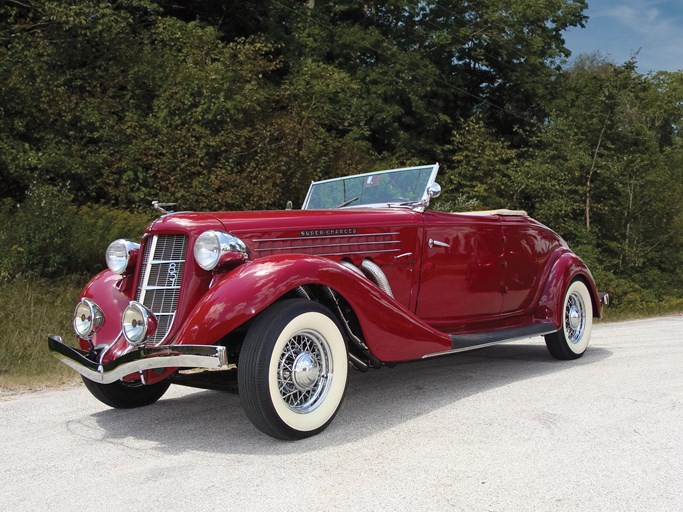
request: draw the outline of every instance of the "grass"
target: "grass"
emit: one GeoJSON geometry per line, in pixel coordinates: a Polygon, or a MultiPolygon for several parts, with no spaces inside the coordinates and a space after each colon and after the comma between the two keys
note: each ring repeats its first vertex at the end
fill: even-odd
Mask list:
{"type": "Polygon", "coordinates": [[[602,306],[603,317],[602,322],[614,322],[641,319],[651,317],[683,314],[683,298],[679,298],[667,297],[664,301],[642,304],[635,308],[624,307],[602,306]]]}
{"type": "Polygon", "coordinates": [[[71,277],[54,280],[19,279],[8,282],[0,282],[0,388],[13,390],[39,389],[47,386],[52,387],[79,381],[77,374],[51,356],[47,348],[47,334],[57,334],[63,336],[65,340],[74,335],[71,323],[72,313],[86,279],[79,277],[71,277]]]}
{"type": "MultiPolygon", "coordinates": [[[[51,356],[47,348],[47,334],[59,334],[66,340],[73,340],[72,313],[82,289],[88,279],[80,277],[69,277],[55,280],[31,279],[19,279],[9,282],[0,282],[0,392],[4,389],[12,391],[38,389],[74,383],[80,380],[77,374],[51,356]]],[[[604,307],[604,321],[608,322],[671,314],[680,314],[683,310],[683,299],[669,299],[660,303],[641,305],[636,309],[604,307]]]]}

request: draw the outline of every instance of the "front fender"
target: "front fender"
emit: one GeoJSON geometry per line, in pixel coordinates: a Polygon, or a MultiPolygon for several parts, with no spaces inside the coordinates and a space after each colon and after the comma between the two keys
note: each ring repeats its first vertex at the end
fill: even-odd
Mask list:
{"type": "Polygon", "coordinates": [[[571,252],[564,252],[554,263],[547,279],[534,314],[535,318],[553,322],[559,331],[562,326],[562,311],[565,291],[574,279],[579,278],[583,280],[587,286],[592,298],[593,316],[600,318],[601,314],[600,303],[595,283],[591,273],[582,260],[575,254],[571,252]]]}
{"type": "Polygon", "coordinates": [[[249,262],[220,277],[194,308],[175,339],[173,344],[214,344],[221,338],[251,319],[288,292],[301,285],[317,285],[328,286],[344,297],[356,313],[367,345],[373,355],[381,361],[390,362],[418,359],[427,354],[451,349],[451,340],[447,335],[430,327],[368,280],[345,267],[326,258],[314,256],[293,254],[268,257],[249,262]]]}
{"type": "MultiPolygon", "coordinates": [[[[80,295],[81,299],[88,298],[94,301],[102,310],[104,317],[104,323],[97,333],[93,335],[91,340],[94,346],[98,347],[110,345],[120,337],[121,329],[121,317],[124,310],[129,304],[130,299],[121,288],[122,276],[105,269],[95,276],[86,286],[80,295]]],[[[82,349],[87,349],[89,345],[86,341],[79,338],[79,342],[82,349]]]]}

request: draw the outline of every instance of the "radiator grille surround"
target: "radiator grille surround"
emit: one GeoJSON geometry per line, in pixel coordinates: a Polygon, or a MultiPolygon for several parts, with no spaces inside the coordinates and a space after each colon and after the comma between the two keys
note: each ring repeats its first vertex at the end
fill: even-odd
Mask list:
{"type": "Polygon", "coordinates": [[[184,270],[187,247],[187,235],[154,235],[146,240],[144,247],[135,299],[154,313],[158,323],[155,333],[147,339],[144,346],[157,346],[164,341],[173,323],[177,309],[184,270]]]}

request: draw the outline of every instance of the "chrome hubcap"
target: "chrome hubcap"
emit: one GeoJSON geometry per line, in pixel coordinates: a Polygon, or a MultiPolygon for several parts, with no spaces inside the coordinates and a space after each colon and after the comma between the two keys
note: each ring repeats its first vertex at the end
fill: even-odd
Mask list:
{"type": "Polygon", "coordinates": [[[569,323],[571,328],[575,330],[579,327],[581,318],[579,312],[576,307],[572,307],[569,312],[568,317],[569,315],[569,323]]]}
{"type": "Polygon", "coordinates": [[[301,352],[295,359],[292,370],[292,380],[296,388],[302,391],[310,390],[316,382],[319,376],[319,368],[317,362],[311,353],[307,352],[301,352]]]}
{"type": "Polygon", "coordinates": [[[566,336],[569,341],[574,344],[579,343],[582,339],[584,334],[586,323],[586,308],[582,296],[574,291],[568,298],[565,310],[565,324],[566,336]]]}
{"type": "Polygon", "coordinates": [[[283,400],[292,411],[303,414],[311,412],[317,408],[324,400],[331,385],[332,379],[332,355],[330,347],[326,339],[318,331],[304,330],[297,333],[289,339],[283,348],[279,358],[277,379],[279,392],[283,400]]]}

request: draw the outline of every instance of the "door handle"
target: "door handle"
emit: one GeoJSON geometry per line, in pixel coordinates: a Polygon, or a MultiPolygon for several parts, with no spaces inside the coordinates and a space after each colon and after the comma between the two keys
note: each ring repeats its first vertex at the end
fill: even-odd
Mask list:
{"type": "Polygon", "coordinates": [[[449,248],[450,246],[449,244],[436,240],[430,239],[428,240],[428,244],[429,248],[433,248],[435,246],[449,248]]]}

